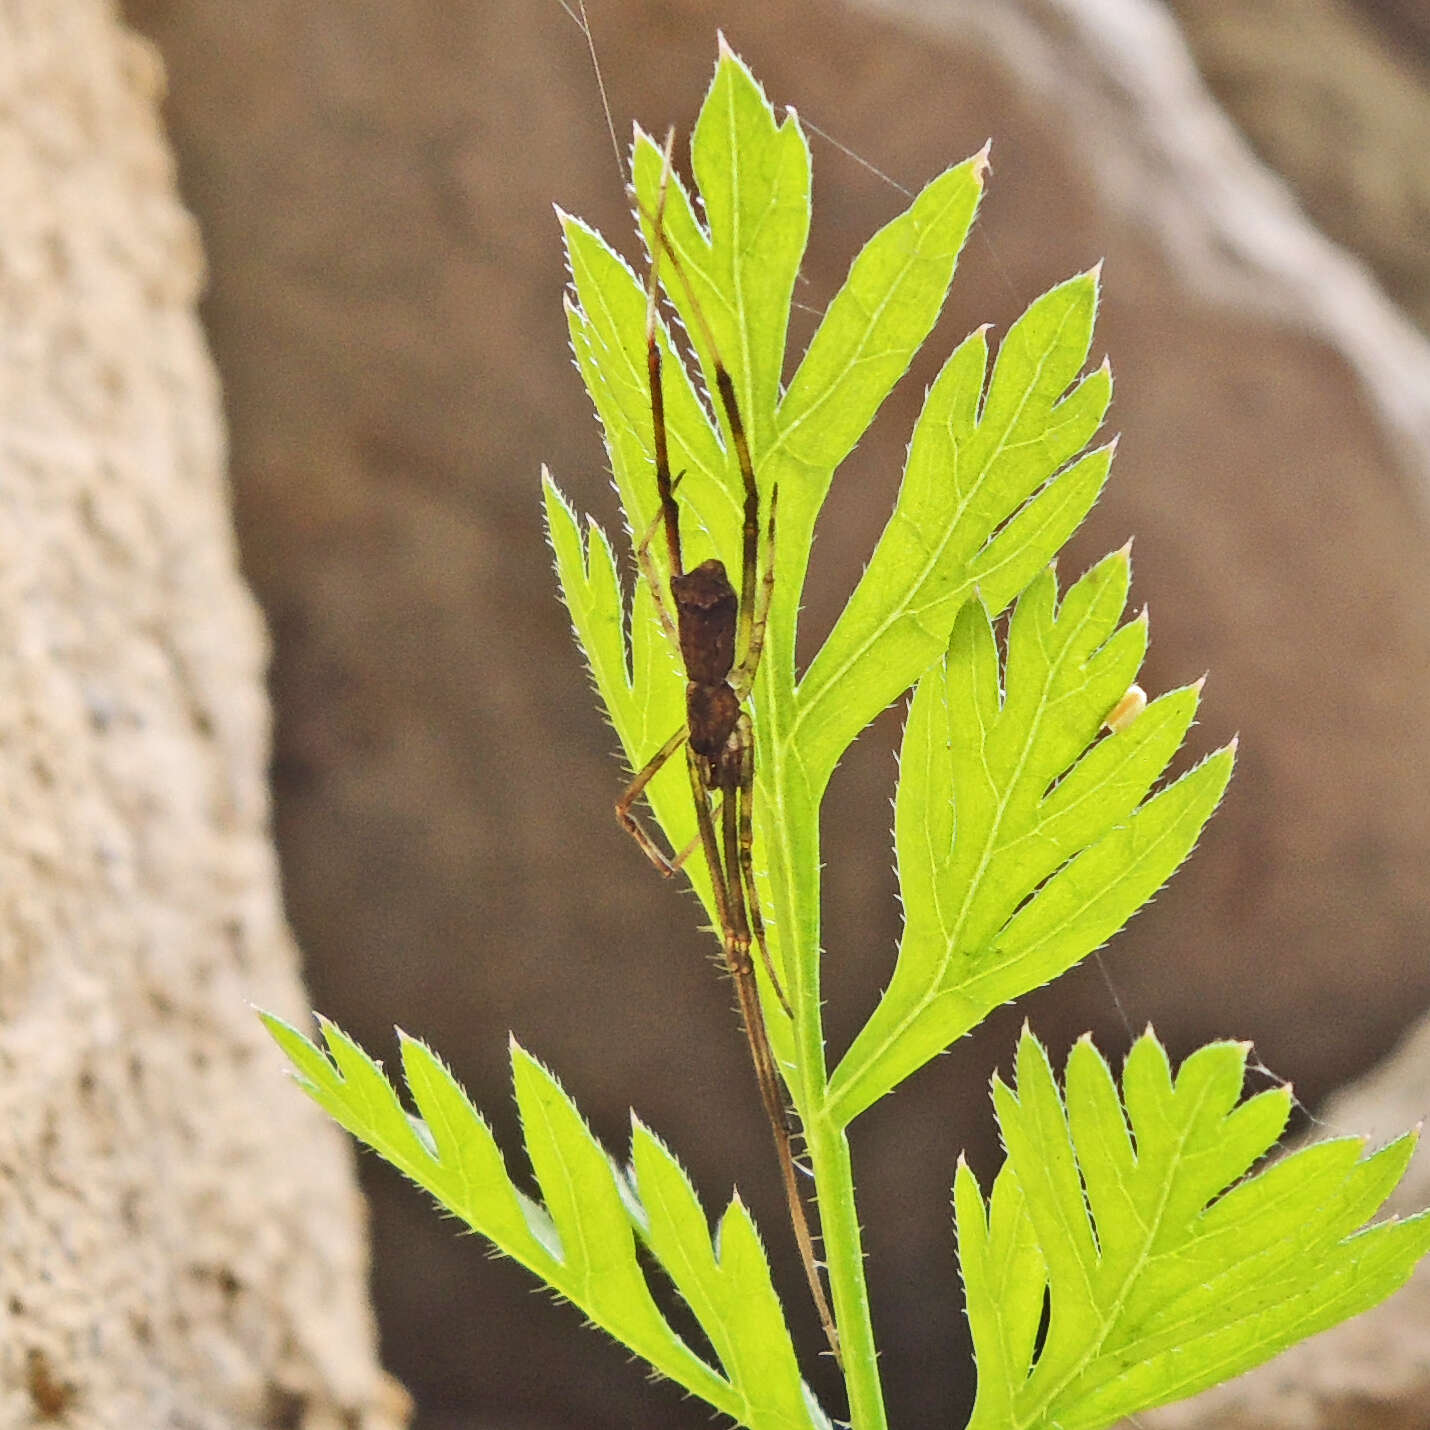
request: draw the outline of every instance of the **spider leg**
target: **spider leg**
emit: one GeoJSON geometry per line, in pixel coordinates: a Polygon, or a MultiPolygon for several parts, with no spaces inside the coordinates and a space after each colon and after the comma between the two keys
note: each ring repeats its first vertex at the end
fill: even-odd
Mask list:
{"type": "Polygon", "coordinates": [[[688,739],[688,729],[683,727],[667,741],[635,776],[615,803],[616,816],[624,829],[633,837],[654,866],[666,877],[672,876],[687,855],[685,853],[674,864],[650,837],[633,813],[633,807],[653,778],[688,739]]]}
{"type": "Polygon", "coordinates": [[[744,641],[744,654],[730,675],[729,682],[741,703],[750,694],[762,654],[770,607],[775,585],[775,559],[776,513],[778,490],[777,486],[771,488],[766,529],[766,568],[752,602],[742,600],[742,614],[747,607],[753,607],[744,641]]]}
{"type": "MultiPolygon", "coordinates": [[[[727,966],[738,985],[741,975],[740,960],[737,953],[738,941],[731,908],[729,883],[726,879],[713,819],[710,811],[709,794],[700,766],[699,758],[687,744],[687,761],[697,822],[698,839],[706,859],[727,966]]],[[[764,1080],[761,1074],[762,1093],[764,1089],[764,1080]]],[[[759,1071],[759,1061],[757,1057],[757,1075],[759,1071]]]]}
{"type": "Polygon", "coordinates": [[[660,578],[649,548],[657,530],[666,517],[663,509],[653,519],[636,549],[638,567],[645,578],[663,629],[678,655],[680,651],[679,636],[675,621],[661,593],[660,578]]]}
{"type": "Polygon", "coordinates": [[[759,495],[746,433],[730,375],[717,355],[714,360],[716,385],[730,430],[744,489],[742,532],[742,568],[737,636],[737,649],[748,651],[751,645],[758,581],[759,495]]]}
{"type": "MultiPolygon", "coordinates": [[[[670,180],[673,133],[667,137],[657,209],[653,217],[652,269],[658,252],[663,252],[680,282],[696,325],[710,355],[718,398],[730,435],[743,488],[742,555],[736,650],[744,651],[739,668],[745,682],[744,689],[732,678],[731,683],[743,699],[753,681],[763,643],[772,580],[773,542],[763,588],[758,573],[759,521],[759,494],[747,433],[733,382],[684,265],[666,233],[663,218],[670,180]]],[[[654,274],[648,308],[648,343],[654,345],[654,274]]],[[[659,351],[652,346],[653,381],[659,378],[659,351]]],[[[671,530],[676,517],[672,498],[666,529],[671,530]]],[[[773,491],[769,529],[773,536],[773,491]]],[[[663,428],[663,403],[656,422],[663,428]]],[[[664,501],[667,488],[661,488],[664,501]]]]}
{"type": "Polygon", "coordinates": [[[685,864],[696,849],[700,847],[702,842],[700,834],[697,832],[687,844],[670,862],[673,870],[680,870],[685,864]]]}
{"type": "MultiPolygon", "coordinates": [[[[647,290],[646,334],[647,366],[651,400],[656,482],[669,553],[671,575],[679,577],[683,572],[678,513],[674,498],[674,484],[671,479],[661,366],[662,358],[658,334],[658,267],[662,242],[652,243],[647,290]]],[[[661,182],[654,223],[657,233],[664,233],[664,215],[670,179],[675,132],[673,127],[668,131],[664,152],[661,182]]]]}
{"type": "MultiPolygon", "coordinates": [[[[742,777],[739,789],[725,796],[727,801],[736,800],[738,807],[738,831],[735,841],[740,877],[744,887],[750,929],[772,987],[786,1015],[793,1018],[792,1008],[776,973],[769,953],[754,875],[752,855],[753,837],[752,818],[753,774],[752,761],[747,754],[742,769],[742,777]]],[[[731,841],[727,831],[726,845],[726,860],[730,863],[731,841]]],[[[727,830],[730,820],[726,817],[727,830]]]]}
{"type": "MultiPolygon", "coordinates": [[[[789,1215],[811,1295],[836,1361],[842,1364],[839,1334],[824,1289],[794,1160],[792,1121],[781,1092],[777,1064],[771,1048],[749,952],[751,937],[745,914],[740,869],[739,790],[726,790],[722,812],[726,863],[720,865],[715,831],[697,758],[692,752],[689,759],[693,789],[697,797],[697,812],[721,923],[726,964],[736,988],[740,1011],[761,1094],[776,1147],[789,1215]]],[[[749,766],[749,744],[742,750],[742,771],[749,766]]]]}

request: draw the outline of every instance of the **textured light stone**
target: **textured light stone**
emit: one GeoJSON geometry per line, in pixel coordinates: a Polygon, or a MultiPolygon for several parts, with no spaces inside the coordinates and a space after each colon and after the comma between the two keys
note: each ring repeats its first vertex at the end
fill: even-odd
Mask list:
{"type": "Polygon", "coordinates": [[[365,1231],[348,1152],[331,1126],[288,1085],[250,1003],[302,1013],[296,949],[283,920],[268,829],[265,631],[235,565],[217,384],[194,312],[203,268],[195,227],[175,197],[171,164],[156,121],[163,74],[155,51],[122,28],[101,0],[0,0],[0,1062],[0,1426],[55,1421],[87,1430],[391,1427],[402,1422],[401,1398],[377,1368],[365,1287],[365,1231]]]}

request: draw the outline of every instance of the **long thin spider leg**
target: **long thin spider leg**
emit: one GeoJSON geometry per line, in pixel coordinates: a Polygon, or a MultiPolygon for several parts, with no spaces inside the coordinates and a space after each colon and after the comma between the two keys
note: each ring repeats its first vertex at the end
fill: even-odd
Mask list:
{"type": "MultiPolygon", "coordinates": [[[[721,808],[722,868],[726,873],[727,897],[731,918],[724,931],[727,943],[731,945],[733,958],[742,971],[753,977],[753,970],[750,961],[751,933],[744,895],[743,881],[740,877],[740,860],[738,823],[739,789],[725,790],[721,808]]],[[[738,741],[741,733],[748,733],[748,722],[743,715],[732,740],[738,741]]],[[[741,760],[741,776],[748,761],[747,754],[741,760]]]]}
{"type": "Polygon", "coordinates": [[[742,703],[750,693],[763,651],[767,623],[775,586],[775,560],[776,510],[778,491],[777,484],[771,488],[766,531],[766,567],[753,603],[754,610],[747,635],[744,655],[731,673],[729,683],[742,703]]]}
{"type": "MultiPolygon", "coordinates": [[[[742,572],[736,649],[748,652],[752,647],[758,580],[759,496],[746,434],[730,376],[717,352],[714,359],[717,389],[729,424],[744,488],[742,531],[742,572]]],[[[742,663],[749,663],[748,653],[742,663]]]]}
{"type": "Polygon", "coordinates": [[[737,649],[749,650],[753,631],[755,594],[758,580],[759,494],[747,434],[732,379],[684,265],[665,230],[664,217],[671,171],[673,132],[667,136],[657,208],[651,220],[654,236],[651,252],[663,251],[678,279],[711,358],[717,392],[733,444],[744,491],[742,531],[742,572],[737,649]]]}
{"type": "Polygon", "coordinates": [[[651,522],[636,549],[638,567],[645,578],[661,624],[677,655],[681,655],[678,630],[661,591],[660,577],[651,554],[650,547],[656,531],[666,517],[662,508],[651,522]]]}
{"type": "MultiPolygon", "coordinates": [[[[732,958],[731,947],[734,927],[729,888],[721,858],[718,840],[710,810],[707,788],[694,750],[687,746],[687,761],[697,821],[698,837],[706,859],[727,966],[738,983],[738,960],[732,958]]],[[[756,1069],[761,1082],[761,1092],[765,1093],[765,1080],[760,1071],[760,1057],[755,1055],[756,1069]]],[[[772,1071],[774,1063],[766,1041],[765,1054],[772,1071]]],[[[752,1055],[757,1052],[752,1039],[752,1055]]]]}
{"type": "Polygon", "coordinates": [[[646,832],[634,814],[633,807],[653,778],[688,739],[688,728],[682,727],[660,749],[635,776],[615,803],[616,816],[624,829],[633,837],[655,867],[666,877],[672,876],[680,865],[672,862],[646,832]]]}
{"type": "MultiPolygon", "coordinates": [[[[651,398],[656,480],[669,552],[671,576],[678,578],[683,572],[678,513],[674,498],[674,485],[671,480],[661,367],[662,359],[658,336],[658,272],[660,243],[652,245],[648,277],[646,327],[647,366],[651,398]]],[[[664,152],[661,182],[654,223],[658,231],[662,231],[671,169],[675,132],[673,126],[668,132],[664,152]]]]}
{"type": "Polygon", "coordinates": [[[715,850],[715,831],[695,755],[689,759],[693,787],[697,794],[697,814],[721,921],[726,965],[736,989],[741,1017],[777,1153],[790,1220],[813,1301],[835,1359],[842,1365],[839,1336],[819,1272],[819,1265],[794,1162],[792,1122],[781,1091],[780,1073],[772,1050],[749,955],[750,941],[739,871],[737,791],[727,791],[721,814],[726,853],[723,867],[715,850]]]}
{"type": "MultiPolygon", "coordinates": [[[[749,929],[745,922],[745,904],[741,889],[727,878],[698,756],[690,749],[685,749],[691,777],[691,793],[695,798],[695,817],[711,882],[726,968],[739,995],[739,1007],[761,1097],[778,1145],[788,1143],[789,1127],[784,1098],[779,1091],[779,1077],[755,983],[755,969],[749,960],[749,929]]],[[[732,794],[727,794],[720,814],[728,848],[730,820],[735,808],[731,803],[732,794]]]]}
{"type": "Polygon", "coordinates": [[[698,832],[687,844],[670,862],[673,870],[678,871],[683,867],[690,857],[701,845],[701,837],[698,832]]]}
{"type": "MultiPolygon", "coordinates": [[[[727,800],[736,799],[738,807],[737,859],[744,890],[750,928],[772,987],[785,1014],[793,1018],[792,1008],[776,973],[769,953],[753,870],[752,784],[753,771],[747,759],[739,790],[726,796],[727,800]]],[[[730,862],[730,841],[727,836],[727,866],[730,862]]]]}
{"type": "MultiPolygon", "coordinates": [[[[836,1323],[823,1286],[816,1253],[799,1184],[793,1155],[790,1130],[787,1121],[781,1130],[775,1134],[787,1205],[811,1296],[836,1364],[842,1369],[841,1345],[836,1323]]],[[[748,996],[757,1002],[757,996],[752,988],[748,996]]]]}

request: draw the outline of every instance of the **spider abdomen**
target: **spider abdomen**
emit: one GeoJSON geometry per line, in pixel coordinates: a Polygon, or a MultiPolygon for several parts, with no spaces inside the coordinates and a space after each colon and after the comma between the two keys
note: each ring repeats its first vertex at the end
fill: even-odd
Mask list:
{"type": "Polygon", "coordinates": [[[708,685],[692,681],[687,686],[687,719],[691,749],[707,761],[716,762],[725,750],[740,719],[741,709],[737,696],[729,684],[722,681],[708,685]]]}

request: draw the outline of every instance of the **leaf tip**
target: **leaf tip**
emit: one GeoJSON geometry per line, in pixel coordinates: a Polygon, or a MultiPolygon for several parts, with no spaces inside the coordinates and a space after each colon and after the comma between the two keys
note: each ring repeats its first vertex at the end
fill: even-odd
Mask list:
{"type": "Polygon", "coordinates": [[[625,186],[626,197],[637,202],[637,211],[633,216],[638,217],[638,200],[635,190],[634,176],[637,156],[642,143],[646,142],[654,146],[655,142],[643,128],[638,119],[633,119],[631,126],[631,137],[629,167],[632,178],[625,186]]]}
{"type": "Polygon", "coordinates": [[[250,1007],[271,1036],[282,1046],[285,1035],[303,1037],[302,1033],[285,1019],[250,1002],[250,1007]]]}

